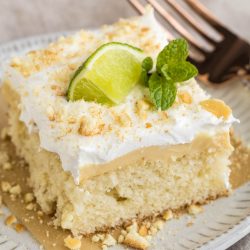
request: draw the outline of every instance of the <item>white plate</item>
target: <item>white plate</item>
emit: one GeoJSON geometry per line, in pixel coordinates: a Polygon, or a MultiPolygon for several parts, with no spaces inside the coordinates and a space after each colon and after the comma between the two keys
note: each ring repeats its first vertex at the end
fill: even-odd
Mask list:
{"type": "MultiPolygon", "coordinates": [[[[152,250],[163,250],[172,249],[176,250],[187,249],[224,249],[230,246],[250,232],[250,182],[236,190],[229,198],[222,198],[210,204],[205,206],[205,212],[194,217],[186,215],[177,220],[169,221],[153,240],[152,250]],[[186,223],[193,222],[193,225],[188,227],[186,223]]],[[[235,127],[237,133],[248,143],[250,142],[250,115],[249,111],[250,105],[250,89],[242,82],[233,82],[228,85],[217,88],[205,87],[213,96],[223,99],[232,107],[235,116],[241,120],[241,123],[235,127]]],[[[15,56],[29,50],[37,49],[46,45],[63,33],[54,34],[34,37],[16,41],[0,46],[0,62],[4,62],[11,56],[15,56]]],[[[28,249],[33,250],[40,249],[39,244],[27,233],[18,234],[13,230],[6,227],[3,222],[3,218],[0,217],[0,249],[8,250],[13,249],[28,249]]],[[[125,249],[121,246],[114,246],[112,250],[125,249]]],[[[1,67],[0,68],[0,78],[1,76],[1,67]]]]}

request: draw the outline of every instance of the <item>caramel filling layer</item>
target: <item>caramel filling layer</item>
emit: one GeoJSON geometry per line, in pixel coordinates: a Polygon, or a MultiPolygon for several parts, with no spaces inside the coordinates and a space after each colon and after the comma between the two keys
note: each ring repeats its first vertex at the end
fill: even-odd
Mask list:
{"type": "Polygon", "coordinates": [[[142,164],[147,161],[161,161],[167,165],[170,161],[172,157],[178,158],[184,155],[198,154],[202,152],[207,152],[211,149],[215,149],[217,154],[220,152],[223,153],[227,151],[230,152],[234,149],[233,148],[230,143],[230,138],[229,133],[219,133],[214,136],[210,136],[206,134],[201,134],[196,137],[191,143],[174,145],[164,146],[153,146],[139,149],[131,152],[112,161],[108,163],[103,164],[93,165],[84,166],[80,171],[80,182],[95,176],[101,175],[107,172],[117,170],[133,164],[137,165],[142,164]]]}

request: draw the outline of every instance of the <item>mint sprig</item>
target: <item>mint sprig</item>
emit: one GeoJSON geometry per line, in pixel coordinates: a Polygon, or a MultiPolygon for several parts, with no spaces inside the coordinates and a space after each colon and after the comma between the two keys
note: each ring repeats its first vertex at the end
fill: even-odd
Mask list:
{"type": "Polygon", "coordinates": [[[152,101],[158,110],[165,110],[172,106],[176,98],[177,90],[177,83],[185,81],[197,75],[198,71],[195,66],[186,60],[188,56],[188,44],[185,39],[177,39],[170,42],[158,55],[156,63],[156,71],[152,73],[148,72],[152,70],[153,64],[152,59],[149,57],[145,58],[142,63],[142,73],[141,78],[144,83],[144,85],[149,87],[150,97],[152,101]]]}

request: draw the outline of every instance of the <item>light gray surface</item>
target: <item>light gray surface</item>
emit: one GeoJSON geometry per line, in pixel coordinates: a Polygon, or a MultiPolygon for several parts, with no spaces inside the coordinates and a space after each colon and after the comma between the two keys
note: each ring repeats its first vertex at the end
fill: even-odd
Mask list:
{"type": "MultiPolygon", "coordinates": [[[[127,17],[135,14],[134,10],[128,5],[126,0],[0,0],[0,43],[3,43],[15,39],[33,35],[61,31],[84,28],[95,27],[105,23],[110,23],[121,17],[127,17]]],[[[242,35],[250,42],[250,36],[249,28],[250,20],[250,0],[203,0],[223,22],[227,23],[235,32],[242,35]]],[[[249,235],[230,248],[230,250],[246,250],[250,249],[250,235],[249,235]]]]}

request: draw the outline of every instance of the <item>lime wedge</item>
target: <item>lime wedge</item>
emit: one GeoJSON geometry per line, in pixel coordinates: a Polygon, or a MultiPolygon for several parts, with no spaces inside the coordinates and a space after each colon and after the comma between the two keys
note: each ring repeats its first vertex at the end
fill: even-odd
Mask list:
{"type": "Polygon", "coordinates": [[[104,104],[120,104],[139,80],[141,73],[141,64],[145,56],[142,50],[124,43],[112,42],[103,45],[96,50],[79,68],[74,75],[70,83],[67,94],[68,101],[75,101],[81,99],[88,101],[95,101],[104,104]]]}

